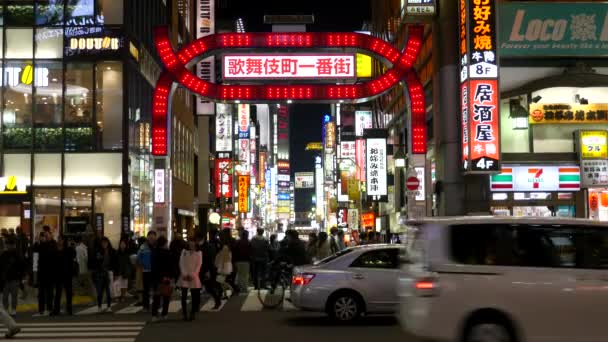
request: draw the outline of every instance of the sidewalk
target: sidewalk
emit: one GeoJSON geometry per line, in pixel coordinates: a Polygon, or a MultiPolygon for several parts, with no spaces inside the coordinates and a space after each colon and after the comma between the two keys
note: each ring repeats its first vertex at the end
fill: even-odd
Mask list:
{"type": "MultiPolygon", "coordinates": [[[[24,299],[22,296],[23,294],[20,290],[18,300],[17,313],[23,313],[36,312],[38,309],[38,289],[31,287],[26,287],[26,296],[24,299]]],[[[73,306],[82,305],[88,305],[93,303],[96,301],[92,295],[73,295],[73,306]]],[[[65,302],[65,298],[62,298],[62,306],[65,302]]]]}

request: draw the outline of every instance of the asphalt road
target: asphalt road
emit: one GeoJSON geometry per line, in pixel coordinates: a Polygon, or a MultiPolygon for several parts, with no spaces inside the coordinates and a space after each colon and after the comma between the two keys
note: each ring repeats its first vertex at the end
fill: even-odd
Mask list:
{"type": "Polygon", "coordinates": [[[149,323],[150,316],[142,313],[127,315],[99,314],[84,316],[35,318],[25,317],[19,320],[23,330],[15,340],[29,342],[56,341],[69,342],[145,342],[218,341],[244,341],[335,342],[339,341],[360,342],[377,341],[379,337],[384,341],[416,342],[404,334],[395,319],[391,317],[372,316],[363,318],[355,323],[345,325],[332,323],[324,315],[294,311],[289,312],[275,311],[246,312],[226,309],[220,312],[201,312],[195,322],[183,322],[178,314],[171,314],[166,321],[149,323]]]}

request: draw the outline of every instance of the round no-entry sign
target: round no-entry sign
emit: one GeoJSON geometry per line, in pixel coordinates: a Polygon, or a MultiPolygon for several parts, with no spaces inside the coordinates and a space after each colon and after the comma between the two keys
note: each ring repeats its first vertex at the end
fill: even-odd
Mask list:
{"type": "Polygon", "coordinates": [[[420,185],[419,179],[416,177],[408,177],[406,182],[406,186],[409,191],[416,191],[419,187],[419,183],[420,185]]]}

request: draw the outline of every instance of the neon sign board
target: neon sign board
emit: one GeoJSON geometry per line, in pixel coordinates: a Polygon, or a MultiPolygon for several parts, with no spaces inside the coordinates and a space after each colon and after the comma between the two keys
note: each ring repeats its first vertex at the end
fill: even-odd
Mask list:
{"type": "MultiPolygon", "coordinates": [[[[167,155],[167,131],[166,127],[170,100],[176,82],[202,97],[216,102],[248,103],[296,101],[301,102],[359,103],[368,101],[383,94],[400,82],[404,82],[408,89],[412,112],[412,144],[414,153],[426,153],[426,109],[422,85],[413,67],[422,46],[423,26],[411,24],[408,28],[408,38],[403,51],[399,50],[387,42],[372,36],[354,32],[234,33],[213,34],[197,39],[176,51],[171,43],[167,26],[155,29],[155,41],[157,52],[165,69],[157,83],[153,104],[153,154],[158,156],[167,155]],[[270,49],[283,50],[340,49],[346,53],[363,53],[377,57],[386,65],[386,72],[370,80],[355,84],[337,83],[317,84],[274,83],[244,84],[218,84],[201,79],[188,68],[196,62],[213,54],[228,52],[236,49],[241,50],[270,49]]],[[[353,60],[353,70],[357,63],[353,60]]]]}
{"type": "Polygon", "coordinates": [[[354,78],[356,75],[355,71],[356,63],[354,54],[321,54],[317,55],[305,54],[258,55],[254,54],[246,55],[223,55],[223,73],[224,79],[280,79],[303,78],[328,79],[335,78],[343,79],[346,78],[354,78]]]}

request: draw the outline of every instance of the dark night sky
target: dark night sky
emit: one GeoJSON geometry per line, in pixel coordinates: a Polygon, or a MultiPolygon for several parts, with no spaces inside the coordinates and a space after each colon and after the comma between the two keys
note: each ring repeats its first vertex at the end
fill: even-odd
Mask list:
{"type": "MultiPolygon", "coordinates": [[[[315,18],[315,24],[307,26],[307,31],[353,31],[360,30],[364,22],[370,18],[370,0],[231,0],[222,0],[229,4],[223,15],[230,19],[243,18],[247,32],[266,32],[271,31],[271,25],[263,25],[263,15],[268,14],[313,14],[315,18]]],[[[330,112],[330,106],[326,104],[293,104],[290,109],[291,159],[292,172],[307,171],[314,171],[314,154],[305,150],[306,144],[310,142],[321,141],[322,129],[321,130],[322,115],[330,112]]],[[[310,196],[296,196],[296,211],[305,211],[311,207],[310,196]]]]}

